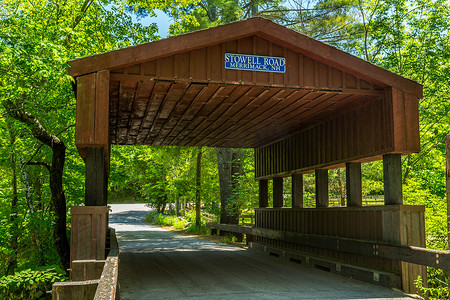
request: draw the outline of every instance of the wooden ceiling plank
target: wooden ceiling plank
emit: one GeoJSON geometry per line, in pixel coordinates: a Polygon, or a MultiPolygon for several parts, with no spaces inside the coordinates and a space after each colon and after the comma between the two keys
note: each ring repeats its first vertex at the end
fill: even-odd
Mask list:
{"type": "Polygon", "coordinates": [[[159,110],[163,100],[166,96],[171,86],[170,82],[159,81],[154,84],[148,105],[147,109],[143,117],[143,121],[142,121],[138,135],[136,139],[136,144],[144,144],[149,131],[154,121],[156,115],[159,110]]]}
{"type": "Polygon", "coordinates": [[[189,133],[189,129],[186,129],[190,126],[192,126],[192,122],[195,118],[198,113],[206,103],[212,95],[216,92],[219,87],[218,85],[212,85],[210,86],[206,86],[202,90],[194,99],[189,107],[180,119],[176,126],[177,134],[172,141],[169,142],[170,145],[176,145],[189,133]]]}
{"type": "Polygon", "coordinates": [[[284,115],[279,117],[277,122],[274,124],[267,124],[258,130],[266,133],[263,139],[267,141],[269,136],[272,141],[278,139],[278,135],[281,134],[286,135],[292,128],[296,128],[293,130],[298,130],[301,126],[301,115],[312,110],[315,107],[323,103],[327,100],[331,98],[337,94],[329,93],[324,93],[317,97],[312,101],[284,115]],[[293,120],[292,123],[285,123],[289,120],[293,120]]]}
{"type": "Polygon", "coordinates": [[[111,144],[115,144],[117,140],[117,131],[118,117],[119,111],[118,113],[119,93],[119,87],[120,85],[118,81],[110,81],[110,103],[109,108],[110,112],[109,116],[110,120],[109,119],[110,124],[109,129],[110,127],[110,132],[111,144]]]}
{"type": "Polygon", "coordinates": [[[168,138],[170,145],[179,145],[179,142],[189,133],[188,126],[192,126],[198,113],[206,103],[211,96],[216,92],[219,87],[215,85],[210,86],[206,85],[194,99],[191,104],[180,119],[171,134],[168,138]]]}
{"type": "Polygon", "coordinates": [[[180,120],[191,104],[194,99],[198,94],[204,87],[204,85],[195,84],[191,84],[185,94],[180,100],[175,107],[170,117],[166,123],[157,139],[156,143],[167,144],[167,140],[174,130],[180,120]]]}
{"type": "Polygon", "coordinates": [[[327,111],[333,109],[332,107],[336,105],[336,101],[339,102],[339,98],[341,103],[348,103],[356,101],[361,99],[361,95],[355,96],[356,95],[341,94],[336,97],[332,98],[337,100],[335,101],[323,101],[319,102],[313,107],[308,110],[302,111],[296,116],[288,118],[283,119],[280,125],[283,126],[292,127],[293,124],[297,122],[298,124],[298,119],[301,119],[302,124],[305,118],[306,119],[314,118],[318,120],[321,119],[322,109],[327,111]],[[321,112],[317,114],[316,112],[321,112]]]}
{"type": "Polygon", "coordinates": [[[333,114],[336,108],[347,103],[352,102],[358,99],[361,99],[361,96],[352,97],[352,95],[346,94],[338,94],[328,101],[323,103],[312,109],[302,116],[298,116],[302,119],[302,124],[307,123],[314,119],[318,120],[318,119],[322,120],[324,115],[328,115],[333,114]],[[320,114],[314,114],[319,108],[320,110],[320,114]]]}
{"type": "Polygon", "coordinates": [[[142,122],[142,116],[144,115],[147,105],[148,99],[151,89],[148,84],[141,81],[138,82],[136,91],[128,124],[127,139],[126,144],[129,145],[133,144],[133,140],[135,140],[139,130],[139,127],[142,122]],[[146,99],[144,94],[148,94],[146,99]]]}
{"type": "Polygon", "coordinates": [[[130,125],[130,130],[128,134],[129,136],[127,142],[127,144],[135,145],[138,137],[142,127],[142,124],[147,113],[149,107],[150,101],[155,85],[155,81],[151,80],[144,80],[138,89],[136,96],[135,104],[138,109],[132,113],[130,125]]]}
{"type": "Polygon", "coordinates": [[[173,83],[170,88],[162,102],[159,109],[154,118],[154,120],[147,135],[146,140],[152,144],[153,144],[161,129],[164,125],[171,113],[175,106],[177,101],[183,96],[187,89],[189,85],[188,83],[173,83]]]}
{"type": "Polygon", "coordinates": [[[274,109],[281,109],[280,104],[287,105],[293,101],[292,95],[297,93],[297,91],[290,89],[284,90],[274,89],[275,93],[278,90],[276,94],[271,96],[266,103],[267,105],[260,106],[260,107],[250,112],[246,112],[246,115],[240,118],[232,118],[232,123],[236,123],[223,131],[214,137],[214,139],[220,139],[230,134],[233,134],[237,131],[242,132],[246,127],[252,126],[253,120],[261,116],[262,119],[268,116],[268,112],[274,109]]]}
{"type": "MultiPolygon", "coordinates": [[[[309,120],[313,119],[313,122],[302,122],[299,126],[294,126],[291,118],[291,123],[284,123],[283,126],[290,129],[288,129],[282,133],[275,135],[270,138],[262,139],[260,146],[267,144],[273,141],[278,140],[286,136],[289,136],[301,130],[300,128],[306,128],[314,125],[322,121],[326,118],[324,115],[322,118],[322,113],[318,115],[311,114],[313,115],[306,116],[309,120]]],[[[331,116],[336,115],[335,111],[332,106],[343,105],[351,105],[355,100],[361,99],[361,95],[356,95],[342,94],[338,95],[341,101],[335,101],[325,110],[328,112],[327,117],[333,117],[331,116]]]]}
{"type": "Polygon", "coordinates": [[[157,132],[157,136],[154,141],[153,145],[161,145],[167,136],[173,129],[179,119],[187,109],[194,98],[201,89],[201,87],[195,90],[196,93],[192,93],[192,90],[188,95],[186,94],[189,89],[190,85],[189,84],[183,95],[178,99],[172,112],[168,117],[161,129],[157,132]],[[178,108],[178,111],[175,110],[178,108]]]}
{"type": "Polygon", "coordinates": [[[229,124],[229,120],[233,115],[235,113],[244,107],[262,92],[264,91],[264,88],[260,87],[252,87],[241,97],[223,113],[223,115],[219,118],[220,119],[213,124],[219,123],[221,124],[214,128],[213,127],[211,132],[206,136],[208,138],[212,134],[218,130],[222,125],[227,126],[232,124],[229,124]],[[228,124],[224,125],[226,121],[227,123],[228,124]]]}
{"type": "MultiPolygon", "coordinates": [[[[295,101],[288,103],[288,105],[281,107],[275,111],[270,110],[260,116],[255,120],[256,123],[257,124],[251,127],[251,132],[260,132],[261,134],[265,134],[262,128],[273,122],[277,122],[276,120],[282,116],[303,106],[309,103],[316,97],[315,93],[310,91],[304,90],[299,90],[297,96],[299,97],[295,101]]],[[[237,135],[234,135],[236,139],[244,138],[246,134],[245,130],[240,130],[237,135]]]]}
{"type": "MultiPolygon", "coordinates": [[[[246,108],[250,109],[242,109],[236,114],[228,121],[222,122],[222,125],[229,122],[233,122],[237,119],[241,119],[247,114],[252,112],[261,105],[265,103],[266,101],[270,100],[272,96],[281,89],[275,88],[273,89],[265,89],[256,97],[247,104],[246,108]],[[256,102],[259,105],[255,105],[256,102]]],[[[191,141],[195,145],[201,141],[204,143],[203,139],[204,140],[209,133],[209,129],[212,124],[218,120],[216,119],[212,119],[208,117],[201,126],[193,131],[193,135],[195,138],[191,141]]]]}
{"type": "Polygon", "coordinates": [[[233,103],[239,99],[243,95],[250,90],[250,87],[242,88],[244,87],[231,86],[227,87],[233,87],[230,93],[230,89],[226,89],[221,92],[223,93],[216,94],[214,101],[218,103],[214,110],[209,114],[207,118],[203,119],[203,122],[199,123],[189,134],[190,137],[195,137],[199,135],[204,136],[203,132],[229,109],[233,103]]]}
{"type": "Polygon", "coordinates": [[[130,119],[133,107],[133,103],[135,98],[137,87],[137,82],[125,81],[121,81],[119,89],[119,112],[118,110],[119,115],[118,122],[118,135],[117,144],[125,144],[127,139],[128,129],[130,119]]]}

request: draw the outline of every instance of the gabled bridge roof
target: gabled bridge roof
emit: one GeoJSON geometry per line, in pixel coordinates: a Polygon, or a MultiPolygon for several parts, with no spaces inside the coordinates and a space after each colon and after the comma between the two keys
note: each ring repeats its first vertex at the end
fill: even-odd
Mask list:
{"type": "Polygon", "coordinates": [[[131,144],[261,148],[327,122],[321,129],[314,130],[305,137],[304,144],[325,144],[328,138],[338,148],[352,147],[353,153],[345,159],[371,157],[387,152],[408,153],[419,151],[418,118],[417,102],[423,96],[421,85],[335,48],[262,18],[254,18],[242,21],[71,61],[69,74],[77,79],[77,128],[76,143],[79,149],[95,145],[105,147],[111,144],[131,144]],[[225,68],[225,53],[282,58],[285,63],[285,73],[240,70],[225,68]],[[370,141],[351,146],[347,140],[364,141],[369,133],[370,141]],[[343,116],[353,110],[355,115],[343,116]]]}

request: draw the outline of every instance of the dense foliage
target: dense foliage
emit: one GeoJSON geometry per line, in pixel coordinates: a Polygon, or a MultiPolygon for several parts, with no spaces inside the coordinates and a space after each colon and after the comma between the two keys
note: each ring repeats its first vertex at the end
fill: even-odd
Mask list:
{"type": "MultiPolygon", "coordinates": [[[[155,9],[161,9],[173,18],[169,34],[173,35],[222,24],[252,16],[262,16],[340,48],[424,85],[424,96],[420,103],[420,120],[421,152],[403,157],[404,198],[406,204],[422,204],[426,206],[427,247],[446,250],[447,240],[445,190],[445,151],[443,140],[450,131],[450,42],[448,29],[450,25],[450,1],[426,0],[342,0],[288,1],[188,0],[166,1],[127,0],[43,1],[3,0],[0,4],[0,250],[0,285],[3,294],[29,281],[42,282],[40,274],[61,274],[39,271],[43,267],[66,262],[62,254],[66,231],[66,213],[71,206],[83,203],[84,191],[84,165],[74,146],[75,101],[72,88],[73,81],[67,74],[68,60],[158,39],[156,24],[143,25],[131,16],[141,17],[154,14],[155,9]],[[55,186],[55,181],[61,176],[59,186],[55,186]]],[[[176,214],[183,208],[194,208],[197,148],[157,147],[112,147],[109,202],[147,202],[161,212],[176,214]]],[[[225,209],[230,213],[250,211],[257,203],[257,184],[254,180],[253,150],[244,150],[239,156],[240,172],[233,177],[232,193],[225,209]]],[[[200,202],[205,210],[219,215],[221,203],[218,164],[219,157],[216,149],[202,148],[200,202]]],[[[363,164],[363,185],[365,198],[383,198],[382,163],[363,164]]],[[[338,203],[345,199],[345,170],[331,170],[330,175],[330,198],[338,203]]],[[[433,298],[445,297],[447,276],[441,272],[429,269],[429,293],[433,298]]],[[[305,175],[305,205],[314,205],[314,175],[305,175]]],[[[290,180],[286,178],[285,185],[287,205],[289,201],[290,180]]],[[[37,294],[37,282],[25,287],[37,294]]]]}
{"type": "Polygon", "coordinates": [[[50,267],[50,268],[34,270],[29,269],[21,271],[14,275],[5,276],[0,279],[0,299],[16,300],[25,299],[45,299],[43,298],[51,299],[51,295],[47,295],[47,291],[51,291],[53,283],[64,281],[68,278],[65,277],[65,272],[57,267],[50,267]]]}

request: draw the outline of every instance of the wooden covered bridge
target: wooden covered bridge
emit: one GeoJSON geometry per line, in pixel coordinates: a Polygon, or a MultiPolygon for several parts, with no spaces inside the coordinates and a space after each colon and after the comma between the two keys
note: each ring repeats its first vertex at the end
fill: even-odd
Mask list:
{"type": "Polygon", "coordinates": [[[318,262],[330,261],[327,268],[376,283],[403,288],[407,292],[414,292],[414,281],[418,275],[426,279],[426,268],[409,262],[439,267],[439,253],[426,256],[427,252],[411,246],[425,247],[424,206],[403,206],[401,155],[420,152],[418,102],[422,95],[422,86],[356,57],[262,18],[254,18],[243,21],[72,61],[70,73],[76,80],[77,115],[76,120],[76,145],[86,164],[86,206],[72,209],[72,260],[105,258],[107,186],[111,145],[158,145],[254,148],[256,178],[259,182],[259,206],[256,210],[256,226],[242,231],[253,236],[253,247],[298,258],[316,257],[318,262]],[[361,163],[383,159],[385,193],[383,206],[362,207],[361,163]],[[347,207],[328,207],[328,170],[346,166],[347,207]],[[303,208],[303,174],[315,171],[316,187],[316,208],[303,208]],[[283,177],[292,176],[292,207],[283,207],[283,177]],[[273,180],[273,207],[268,207],[268,180],[273,180]]]}

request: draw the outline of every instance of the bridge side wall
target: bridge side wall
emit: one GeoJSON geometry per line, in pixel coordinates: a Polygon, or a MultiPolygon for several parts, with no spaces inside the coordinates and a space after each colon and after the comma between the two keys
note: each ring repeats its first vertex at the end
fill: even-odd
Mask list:
{"type": "Polygon", "coordinates": [[[294,173],[304,173],[317,168],[331,168],[352,161],[366,162],[376,160],[380,160],[382,155],[389,153],[408,154],[420,151],[418,112],[418,100],[412,96],[395,89],[388,88],[384,95],[375,100],[364,102],[359,105],[348,106],[344,113],[302,130],[284,139],[255,149],[255,178],[260,179],[267,179],[279,176],[285,176],[294,173]]]}
{"type": "MultiPolygon", "coordinates": [[[[424,206],[388,205],[390,206],[358,207],[303,208],[255,208],[256,218],[255,227],[307,234],[381,242],[422,247],[426,246],[425,239],[424,206]]],[[[401,275],[403,288],[406,292],[415,292],[414,280],[419,276],[426,279],[426,268],[421,266],[378,257],[375,250],[372,256],[358,255],[307,246],[284,241],[254,236],[254,241],[266,245],[290,249],[315,256],[325,257],[345,263],[401,275]]]]}

